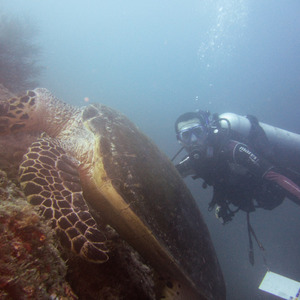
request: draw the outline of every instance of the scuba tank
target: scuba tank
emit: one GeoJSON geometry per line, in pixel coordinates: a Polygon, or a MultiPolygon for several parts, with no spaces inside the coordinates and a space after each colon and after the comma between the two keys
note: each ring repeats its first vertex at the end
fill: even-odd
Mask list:
{"type": "MultiPolygon", "coordinates": [[[[273,153],[273,157],[277,164],[285,168],[289,168],[295,171],[300,173],[300,135],[289,131],[265,124],[261,122],[256,122],[263,130],[266,136],[273,153]]],[[[219,116],[219,123],[221,128],[228,130],[233,134],[233,136],[237,135],[244,139],[248,139],[251,131],[252,125],[251,119],[244,116],[242,116],[232,113],[224,113],[219,116]]]]}

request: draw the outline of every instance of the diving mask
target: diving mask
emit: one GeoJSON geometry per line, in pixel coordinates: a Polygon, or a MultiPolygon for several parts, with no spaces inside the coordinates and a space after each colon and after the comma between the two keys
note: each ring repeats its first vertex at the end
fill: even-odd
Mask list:
{"type": "Polygon", "coordinates": [[[190,145],[194,143],[201,142],[207,136],[206,129],[203,125],[199,124],[198,124],[191,127],[183,128],[179,131],[177,137],[182,143],[186,145],[190,145]]]}

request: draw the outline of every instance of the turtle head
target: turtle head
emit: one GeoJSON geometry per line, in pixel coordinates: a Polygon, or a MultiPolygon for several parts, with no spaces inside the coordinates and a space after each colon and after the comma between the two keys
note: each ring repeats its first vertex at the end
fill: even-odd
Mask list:
{"type": "Polygon", "coordinates": [[[36,98],[35,100],[36,95],[34,91],[27,91],[26,94],[19,97],[13,97],[7,100],[0,100],[0,135],[5,135],[14,133],[22,131],[29,131],[33,127],[37,127],[38,120],[38,116],[35,112],[37,111],[36,98]]]}

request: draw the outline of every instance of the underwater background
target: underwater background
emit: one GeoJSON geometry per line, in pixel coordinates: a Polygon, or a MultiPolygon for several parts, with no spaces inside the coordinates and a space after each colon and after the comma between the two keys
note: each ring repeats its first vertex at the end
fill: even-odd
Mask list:
{"type": "MultiPolygon", "coordinates": [[[[33,24],[38,30],[35,42],[41,49],[39,64],[44,67],[38,85],[47,88],[60,99],[79,106],[94,102],[106,104],[125,114],[171,158],[179,148],[175,137],[174,124],[177,117],[184,112],[202,109],[220,113],[230,112],[255,115],[260,121],[300,134],[300,2],[296,0],[188,0],[184,1],[172,0],[139,1],[135,0],[63,0],[0,0],[0,14],[16,17],[33,24]]],[[[271,211],[260,210],[251,214],[252,225],[265,250],[262,254],[254,240],[255,265],[251,266],[248,260],[248,239],[245,213],[239,212],[229,224],[223,226],[207,208],[212,196],[212,189],[203,190],[201,180],[185,179],[199,206],[210,232],[226,282],[228,299],[276,299],[257,289],[268,268],[272,271],[300,282],[300,207],[287,200],[280,206],[271,211]]]]}

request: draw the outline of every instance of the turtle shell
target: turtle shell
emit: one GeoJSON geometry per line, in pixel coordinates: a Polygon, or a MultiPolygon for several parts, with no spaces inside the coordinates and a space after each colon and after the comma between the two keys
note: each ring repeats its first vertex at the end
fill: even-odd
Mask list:
{"type": "Polygon", "coordinates": [[[82,118],[85,125],[95,134],[94,156],[91,180],[82,179],[83,189],[85,197],[96,211],[106,218],[107,222],[113,226],[125,240],[129,242],[169,282],[170,287],[177,284],[184,288],[176,288],[178,298],[183,290],[185,297],[200,299],[225,299],[225,286],[220,267],[209,234],[198,207],[190,192],[169,159],[164,155],[152,141],[148,138],[129,120],[123,115],[112,109],[102,105],[90,105],[84,110],[82,118]]]}

